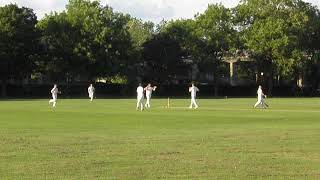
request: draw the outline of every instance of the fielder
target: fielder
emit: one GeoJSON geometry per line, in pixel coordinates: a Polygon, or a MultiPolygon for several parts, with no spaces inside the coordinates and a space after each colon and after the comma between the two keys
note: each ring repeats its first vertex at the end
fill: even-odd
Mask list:
{"type": "Polygon", "coordinates": [[[199,89],[195,86],[194,87],[194,83],[193,82],[191,87],[189,87],[189,91],[191,94],[191,103],[189,107],[191,109],[193,108],[193,104],[196,110],[198,107],[197,103],[196,102],[196,95],[198,91],[199,93],[199,89]]]}
{"type": "Polygon", "coordinates": [[[49,100],[49,104],[53,103],[53,107],[56,107],[56,105],[58,93],[60,93],[58,89],[57,84],[54,84],[54,86],[51,91],[52,97],[53,98],[49,100]]]}
{"type": "Polygon", "coordinates": [[[258,99],[255,105],[254,104],[254,108],[256,108],[260,105],[261,107],[265,108],[269,107],[265,102],[266,95],[264,94],[262,90],[262,86],[261,85],[258,87],[257,94],[257,99],[258,99]]]}
{"type": "Polygon", "coordinates": [[[137,105],[136,110],[139,110],[139,107],[142,112],[144,108],[143,102],[144,98],[144,89],[141,84],[141,82],[137,88],[136,93],[137,91],[137,105]]]}
{"type": "Polygon", "coordinates": [[[91,103],[92,102],[94,97],[95,89],[91,83],[90,86],[88,88],[88,92],[91,103]]]}
{"type": "Polygon", "coordinates": [[[144,88],[145,92],[146,92],[146,96],[147,100],[145,106],[146,108],[150,108],[151,106],[150,107],[150,102],[152,94],[152,92],[156,90],[157,86],[152,87],[150,83],[147,85],[148,86],[144,88]]]}

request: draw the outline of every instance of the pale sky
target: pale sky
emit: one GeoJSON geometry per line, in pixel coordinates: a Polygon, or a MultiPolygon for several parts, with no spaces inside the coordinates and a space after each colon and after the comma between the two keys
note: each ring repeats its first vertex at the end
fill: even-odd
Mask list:
{"type": "MultiPolygon", "coordinates": [[[[134,17],[140,18],[146,21],[152,21],[156,23],[160,22],[163,19],[168,20],[172,19],[187,18],[192,18],[197,12],[202,13],[206,9],[208,4],[221,3],[227,7],[232,7],[236,6],[239,2],[239,0],[99,0],[103,5],[107,4],[117,11],[124,13],[128,13],[134,17]]],[[[40,19],[47,13],[54,11],[58,11],[59,12],[65,9],[65,5],[67,4],[68,0],[0,0],[0,6],[11,3],[15,3],[21,6],[32,8],[40,19]]],[[[320,7],[320,0],[305,0],[305,2],[309,2],[320,7]]]]}

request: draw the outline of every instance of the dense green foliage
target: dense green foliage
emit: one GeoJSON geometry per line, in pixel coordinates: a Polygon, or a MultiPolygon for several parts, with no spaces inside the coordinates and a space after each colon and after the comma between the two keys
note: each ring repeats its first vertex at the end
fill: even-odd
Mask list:
{"type": "Polygon", "coordinates": [[[82,1],[76,0],[71,0],[68,5],[66,12],[58,14],[52,14],[47,16],[41,20],[37,27],[42,31],[42,44],[45,49],[44,53],[46,61],[49,65],[48,73],[51,69],[53,74],[63,79],[66,78],[72,81],[79,79],[90,80],[97,77],[108,77],[120,73],[120,69],[126,64],[129,57],[129,52],[132,48],[131,39],[127,29],[123,28],[128,24],[128,17],[123,16],[122,14],[114,13],[110,7],[103,7],[97,2],[82,1]]]}
{"type": "MultiPolygon", "coordinates": [[[[306,48],[303,47],[304,39],[299,39],[303,36],[313,33],[313,31],[306,31],[311,22],[313,22],[312,18],[308,12],[314,9],[310,5],[303,3],[299,0],[281,1],[266,1],[244,0],[237,8],[237,16],[240,23],[239,23],[242,28],[241,32],[243,33],[242,39],[246,48],[254,52],[259,58],[260,64],[264,67],[261,67],[267,74],[269,81],[269,88],[272,88],[273,79],[275,75],[284,76],[294,76],[296,70],[301,71],[299,64],[303,63],[307,60],[304,56],[306,53],[306,48]]],[[[313,12],[313,15],[319,14],[319,12],[313,12]]]]}
{"type": "Polygon", "coordinates": [[[15,5],[8,5],[4,7],[0,7],[0,79],[3,85],[2,89],[2,93],[4,96],[5,90],[4,92],[5,85],[9,79],[14,78],[20,80],[27,76],[31,74],[35,68],[34,60],[38,58],[38,34],[35,26],[37,23],[37,19],[32,9],[26,8],[20,8],[15,5]]]}
{"type": "Polygon", "coordinates": [[[57,109],[52,109],[45,100],[21,101],[0,101],[0,169],[1,179],[318,179],[320,172],[319,132],[320,126],[320,99],[271,99],[267,101],[272,107],[266,110],[251,109],[257,99],[223,99],[199,100],[200,109],[194,110],[188,110],[189,100],[172,100],[172,109],[163,109],[166,99],[152,100],[152,109],[142,112],[135,110],[135,100],[97,100],[92,103],[87,100],[58,100],[57,109]]]}
{"type": "Polygon", "coordinates": [[[254,66],[243,66],[242,72],[251,72],[253,77],[265,71],[265,76],[268,80],[269,94],[276,79],[289,81],[293,85],[301,78],[316,90],[319,86],[320,72],[319,68],[320,36],[320,14],[318,8],[299,0],[268,0],[264,1],[250,0],[242,0],[236,8],[227,8],[220,4],[211,4],[202,14],[198,14],[192,19],[184,19],[164,21],[157,25],[137,19],[128,15],[116,12],[108,5],[102,6],[99,1],[79,0],[70,0],[64,12],[58,13],[54,12],[47,15],[38,22],[36,16],[31,9],[11,4],[0,8],[0,63],[2,88],[4,93],[6,83],[9,79],[17,81],[25,79],[35,80],[40,79],[50,82],[57,81],[71,83],[77,81],[87,82],[102,79],[106,80],[121,77],[125,82],[130,83],[140,81],[154,81],[158,83],[172,83],[180,77],[188,77],[187,81],[196,80],[204,80],[199,75],[195,76],[188,74],[188,70],[196,64],[199,72],[213,77],[210,83],[218,87],[220,78],[228,76],[223,58],[227,54],[236,54],[240,51],[247,51],[254,62],[254,66]],[[185,59],[193,59],[190,65],[182,60],[185,59]]]}

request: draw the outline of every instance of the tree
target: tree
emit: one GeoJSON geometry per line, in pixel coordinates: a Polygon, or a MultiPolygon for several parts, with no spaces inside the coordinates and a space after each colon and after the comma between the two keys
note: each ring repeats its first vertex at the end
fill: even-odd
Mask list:
{"type": "Polygon", "coordinates": [[[194,20],[190,19],[180,19],[182,20],[177,20],[168,22],[166,26],[160,31],[169,35],[171,39],[173,39],[178,42],[180,47],[182,51],[182,55],[186,57],[194,55],[197,53],[197,45],[198,45],[197,41],[199,40],[195,33],[196,26],[196,22],[194,20]]]}
{"type": "MultiPolygon", "coordinates": [[[[152,77],[163,83],[171,83],[178,79],[176,77],[185,77],[188,73],[185,68],[188,67],[182,60],[183,57],[187,57],[191,55],[194,44],[192,36],[194,21],[189,19],[185,20],[178,20],[166,22],[163,21],[157,28],[157,32],[152,39],[144,44],[144,56],[146,64],[145,68],[147,69],[145,75],[146,78],[150,77],[153,73],[152,77]]],[[[185,80],[184,78],[179,80],[185,80]]]]}
{"type": "Polygon", "coordinates": [[[146,41],[151,39],[153,34],[155,33],[154,30],[154,23],[150,22],[144,22],[140,19],[130,17],[130,19],[127,24],[127,28],[131,38],[133,45],[136,49],[142,49],[143,47],[143,45],[146,41]]]}
{"type": "Polygon", "coordinates": [[[31,75],[34,68],[34,57],[36,53],[38,41],[38,34],[35,27],[37,23],[37,18],[32,9],[21,7],[21,8],[14,4],[10,4],[0,8],[0,74],[2,85],[2,96],[5,97],[6,95],[6,86],[9,79],[21,80],[31,75]]]}
{"type": "Polygon", "coordinates": [[[114,13],[111,7],[100,5],[99,1],[79,0],[70,0],[65,12],[52,14],[47,16],[38,24],[43,34],[42,38],[46,53],[48,61],[46,66],[49,71],[59,74],[60,78],[64,78],[68,81],[83,80],[92,80],[100,77],[104,78],[122,73],[129,62],[130,58],[130,52],[132,49],[132,45],[129,33],[126,28],[129,17],[119,13],[114,13]],[[57,72],[56,68],[60,69],[63,73],[57,72]]]}
{"type": "Polygon", "coordinates": [[[76,52],[79,56],[87,60],[89,64],[87,71],[91,73],[90,78],[111,76],[121,71],[126,64],[128,59],[128,52],[132,47],[129,34],[125,27],[130,18],[120,13],[114,13],[112,9],[108,6],[101,6],[99,1],[79,0],[70,0],[66,10],[68,18],[73,27],[80,29],[79,38],[81,38],[77,43],[76,52]]]}
{"type": "Polygon", "coordinates": [[[299,46],[299,36],[303,31],[303,29],[308,21],[308,17],[305,11],[300,7],[305,5],[305,3],[299,0],[271,0],[267,1],[243,0],[236,8],[237,16],[236,16],[239,21],[238,26],[242,34],[242,40],[246,48],[253,52],[256,57],[259,57],[258,64],[262,65],[261,69],[263,68],[268,79],[268,92],[270,96],[272,94],[273,82],[275,76],[289,76],[293,73],[294,66],[298,60],[303,58],[302,50],[299,46]]]}
{"type": "Polygon", "coordinates": [[[42,34],[41,39],[42,48],[43,52],[42,56],[41,61],[38,62],[39,67],[39,71],[44,74],[50,79],[56,81],[68,81],[68,78],[74,77],[78,74],[80,70],[86,63],[79,58],[75,52],[78,36],[80,30],[72,26],[70,22],[68,21],[66,12],[63,12],[59,14],[55,13],[47,16],[38,23],[37,27],[42,34]]]}
{"type": "Polygon", "coordinates": [[[139,71],[141,71],[141,66],[138,65],[144,62],[143,55],[144,49],[144,45],[147,41],[151,40],[154,34],[155,34],[154,29],[154,24],[151,22],[144,22],[140,19],[138,19],[130,17],[130,19],[127,24],[126,27],[127,31],[129,32],[132,45],[133,46],[132,51],[130,51],[130,59],[126,68],[126,74],[128,78],[129,82],[136,83],[137,78],[136,76],[140,74],[139,71]]]}
{"type": "Polygon", "coordinates": [[[180,60],[182,55],[181,52],[181,47],[179,46],[179,42],[173,39],[166,33],[161,33],[154,36],[151,40],[147,41],[144,45],[143,57],[144,57],[143,69],[143,73],[139,74],[144,77],[144,80],[149,81],[155,81],[158,83],[169,83],[174,79],[177,72],[178,65],[180,64],[180,60]]]}
{"type": "MultiPolygon", "coordinates": [[[[233,44],[236,38],[236,34],[233,28],[232,17],[232,11],[220,5],[210,5],[206,11],[202,14],[197,16],[194,21],[190,19],[184,20],[179,20],[166,22],[162,22],[158,27],[157,31],[158,33],[152,41],[146,44],[145,49],[146,59],[153,63],[153,65],[158,64],[158,68],[151,68],[154,69],[159,69],[159,74],[166,78],[178,75],[176,71],[170,71],[171,68],[176,69],[183,64],[180,58],[192,56],[193,62],[201,66],[200,67],[202,72],[211,72],[214,76],[215,94],[217,95],[218,80],[221,72],[221,64],[223,52],[233,47],[233,44]],[[164,53],[167,56],[163,56],[164,53]]],[[[197,79],[189,79],[193,81],[197,79]]],[[[153,67],[151,64],[149,67],[153,67]]]]}
{"type": "Polygon", "coordinates": [[[195,33],[199,40],[196,49],[194,57],[198,58],[198,61],[205,65],[204,67],[210,66],[211,72],[213,72],[214,81],[215,89],[215,95],[217,96],[218,91],[219,75],[221,75],[222,61],[223,53],[230,50],[235,47],[235,43],[237,39],[237,34],[234,28],[233,20],[233,14],[231,9],[226,8],[220,4],[214,4],[208,6],[207,10],[202,14],[198,15],[195,20],[196,22],[196,26],[195,33]]]}
{"type": "Polygon", "coordinates": [[[303,79],[304,81],[312,86],[312,92],[316,92],[319,87],[320,83],[320,55],[319,57],[320,49],[320,12],[318,8],[306,3],[302,3],[304,4],[300,4],[299,8],[307,14],[308,20],[304,27],[299,35],[299,47],[301,48],[302,58],[295,63],[295,68],[294,68],[296,76],[299,76],[300,80],[303,79]]]}

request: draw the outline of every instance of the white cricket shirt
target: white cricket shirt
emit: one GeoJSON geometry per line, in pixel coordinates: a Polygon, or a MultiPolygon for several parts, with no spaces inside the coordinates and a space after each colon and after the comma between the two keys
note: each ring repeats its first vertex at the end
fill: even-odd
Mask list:
{"type": "Polygon", "coordinates": [[[140,86],[138,87],[136,93],[137,91],[137,97],[140,98],[144,96],[143,94],[144,90],[142,86],[140,86]]]}

